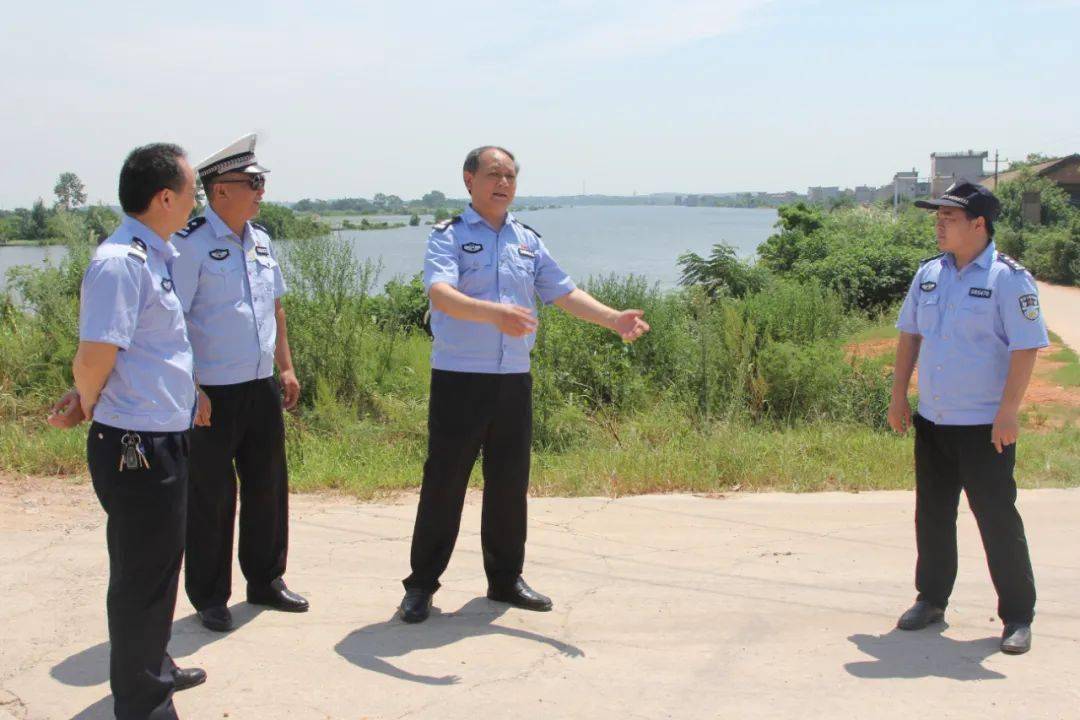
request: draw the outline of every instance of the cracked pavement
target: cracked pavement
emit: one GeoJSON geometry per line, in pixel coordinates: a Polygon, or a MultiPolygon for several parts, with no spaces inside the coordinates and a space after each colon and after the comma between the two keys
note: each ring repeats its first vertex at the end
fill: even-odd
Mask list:
{"type": "MultiPolygon", "coordinates": [[[[1032,653],[1018,658],[997,652],[996,603],[974,521],[963,502],[960,511],[960,573],[945,627],[911,634],[894,630],[895,619],[913,600],[913,494],[906,492],[798,495],[744,493],[532,500],[525,578],[556,602],[551,613],[532,613],[487,601],[479,540],[479,494],[470,493],[455,554],[428,622],[410,627],[394,617],[407,567],[415,495],[371,504],[328,495],[293,495],[288,583],[312,601],[310,613],[294,615],[256,609],[243,601],[243,580],[235,569],[233,608],[238,628],[225,636],[202,629],[181,590],[170,649],[179,664],[205,667],[208,683],[175,697],[184,718],[497,718],[527,714],[555,718],[764,718],[849,717],[902,718],[930,714],[957,718],[1076,717],[1080,688],[1068,678],[1080,665],[1080,623],[1073,605],[1080,592],[1080,550],[1074,540],[1080,490],[1021,491],[1020,507],[1028,530],[1040,596],[1032,653]]],[[[87,483],[0,479],[0,719],[110,718],[104,602],[107,567],[103,516],[87,483]]]]}

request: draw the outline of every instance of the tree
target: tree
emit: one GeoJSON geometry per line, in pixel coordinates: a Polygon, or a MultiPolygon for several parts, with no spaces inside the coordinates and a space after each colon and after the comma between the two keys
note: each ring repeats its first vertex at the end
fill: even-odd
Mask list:
{"type": "Polygon", "coordinates": [[[692,252],[688,252],[679,256],[678,263],[681,269],[680,284],[684,286],[702,286],[710,298],[723,294],[741,298],[748,294],[759,290],[764,286],[765,275],[761,270],[739,259],[734,248],[724,243],[716,243],[713,247],[710,255],[706,259],[692,252]]]}
{"type": "Polygon", "coordinates": [[[1024,161],[1014,161],[1010,163],[1009,170],[1010,171],[1028,167],[1054,159],[1053,157],[1040,153],[1029,153],[1024,161]]]}
{"type": "Polygon", "coordinates": [[[57,198],[57,205],[68,211],[85,203],[87,198],[84,184],[74,172],[64,172],[59,177],[54,189],[54,193],[57,198]]]}
{"type": "Polygon", "coordinates": [[[24,216],[21,234],[25,239],[45,239],[48,235],[48,226],[49,212],[46,208],[42,199],[40,197],[35,203],[29,213],[24,216]]]}
{"type": "Polygon", "coordinates": [[[445,204],[446,200],[446,197],[441,191],[433,190],[423,195],[421,201],[424,207],[431,208],[439,207],[445,204]]]}
{"type": "Polygon", "coordinates": [[[1003,183],[994,191],[1001,203],[1000,223],[1016,229],[1021,229],[1025,225],[1022,215],[1022,200],[1024,192],[1040,192],[1041,224],[1051,226],[1066,224],[1070,222],[1076,211],[1069,205],[1069,195],[1059,186],[1050,179],[1032,174],[1029,170],[1023,170],[1016,179],[1003,183]]]}
{"type": "Polygon", "coordinates": [[[418,226],[420,223],[420,219],[419,215],[415,213],[410,216],[409,225],[412,226],[418,226]]]}
{"type": "Polygon", "coordinates": [[[451,216],[449,212],[446,208],[441,207],[436,210],[434,217],[434,222],[440,222],[449,219],[451,216]]]}
{"type": "Polygon", "coordinates": [[[100,241],[112,234],[118,226],[120,221],[115,212],[103,204],[91,206],[87,209],[85,221],[86,226],[93,235],[95,240],[100,241]]]}

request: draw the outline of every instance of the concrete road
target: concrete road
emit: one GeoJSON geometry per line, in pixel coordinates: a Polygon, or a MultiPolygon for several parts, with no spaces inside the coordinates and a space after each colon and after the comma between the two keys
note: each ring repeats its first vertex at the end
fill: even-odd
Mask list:
{"type": "Polygon", "coordinates": [[[1080,287],[1070,287],[1038,282],[1039,295],[1040,303],[1044,311],[1048,327],[1062,338],[1066,345],[1076,351],[1080,352],[1080,287]]]}
{"type": "MultiPolygon", "coordinates": [[[[913,499],[910,493],[688,496],[532,500],[526,578],[556,601],[553,613],[530,613],[487,601],[481,564],[478,497],[468,499],[460,543],[435,603],[439,609],[427,623],[408,627],[394,617],[407,561],[416,498],[375,505],[319,496],[294,496],[289,584],[313,602],[304,616],[260,611],[243,602],[243,584],[237,581],[233,609],[241,627],[226,636],[203,630],[185,599],[178,605],[170,652],[184,665],[202,665],[210,674],[206,685],[177,695],[177,707],[184,718],[591,718],[1080,718],[1080,618],[1080,546],[1075,542],[1080,490],[1038,490],[1020,494],[1041,593],[1033,652],[1020,658],[999,654],[995,599],[972,517],[961,508],[961,569],[946,626],[910,634],[894,630],[895,617],[913,600],[913,499]]],[[[102,516],[87,485],[18,484],[0,481],[0,718],[110,718],[104,607],[106,560],[102,516]]]]}

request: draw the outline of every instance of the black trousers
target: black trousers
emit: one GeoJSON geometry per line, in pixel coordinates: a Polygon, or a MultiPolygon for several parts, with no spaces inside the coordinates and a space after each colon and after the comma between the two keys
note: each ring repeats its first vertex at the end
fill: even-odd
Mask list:
{"type": "Polygon", "coordinates": [[[980,532],[992,580],[999,598],[998,614],[1005,623],[1029,623],[1033,620],[1036,595],[1032,568],[1022,520],[1015,506],[1017,490],[1013,475],[1016,445],[1007,446],[1000,455],[991,443],[991,425],[961,426],[937,425],[916,414],[914,421],[915,431],[917,568],[916,583],[920,598],[942,608],[946,607],[957,573],[956,519],[961,488],[965,491],[980,532]]]}
{"type": "Polygon", "coordinates": [[[238,477],[240,502],[239,555],[241,570],[250,585],[265,585],[285,574],[288,539],[288,487],[282,402],[278,384],[272,377],[259,380],[223,386],[201,386],[211,400],[211,426],[193,428],[191,435],[191,480],[189,496],[185,574],[185,589],[196,610],[226,605],[231,595],[231,574],[238,477]]]}
{"type": "Polygon", "coordinates": [[[482,468],[484,480],[481,534],[484,566],[490,584],[504,586],[515,581],[523,569],[527,519],[527,498],[532,430],[532,378],[528,373],[503,375],[432,370],[429,409],[429,443],[411,549],[411,575],[403,581],[404,586],[433,592],[439,588],[439,578],[448,565],[457,537],[469,477],[479,453],[483,452],[482,468]]]}
{"type": "Polygon", "coordinates": [[[172,703],[174,663],[167,653],[184,549],[188,480],[188,433],[139,432],[150,469],[120,470],[121,438],[126,431],[95,422],[90,425],[87,442],[87,460],[93,486],[107,517],[106,533],[110,567],[106,605],[110,640],[110,679],[116,718],[123,720],[169,720],[177,717],[172,703]]]}

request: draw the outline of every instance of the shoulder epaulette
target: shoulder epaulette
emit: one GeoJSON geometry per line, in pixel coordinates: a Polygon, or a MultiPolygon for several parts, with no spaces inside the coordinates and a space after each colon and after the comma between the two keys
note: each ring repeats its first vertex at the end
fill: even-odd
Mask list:
{"type": "Polygon", "coordinates": [[[253,222],[250,224],[255,228],[261,231],[273,239],[268,229],[263,225],[259,223],[253,222]]]}
{"type": "Polygon", "coordinates": [[[1009,267],[1014,271],[1022,271],[1026,269],[1024,267],[1014,259],[1004,253],[998,252],[996,254],[997,259],[1009,267]]]}
{"type": "Polygon", "coordinates": [[[183,228],[175,233],[182,237],[186,237],[207,222],[205,216],[200,216],[195,218],[194,218],[183,228]]]}
{"type": "Polygon", "coordinates": [[[934,256],[926,258],[920,261],[920,265],[923,265],[939,258],[943,257],[946,253],[940,253],[934,256]]]}
{"type": "Polygon", "coordinates": [[[532,232],[538,238],[542,238],[541,234],[533,228],[526,224],[522,222],[515,217],[513,222],[515,222],[524,228],[532,232]]]}
{"type": "Polygon", "coordinates": [[[438,223],[434,224],[434,229],[441,232],[446,230],[452,225],[460,221],[462,216],[459,214],[438,223]]]}
{"type": "Polygon", "coordinates": [[[137,237],[133,237],[128,250],[128,256],[134,258],[140,262],[145,263],[147,260],[147,247],[144,241],[137,237]]]}

